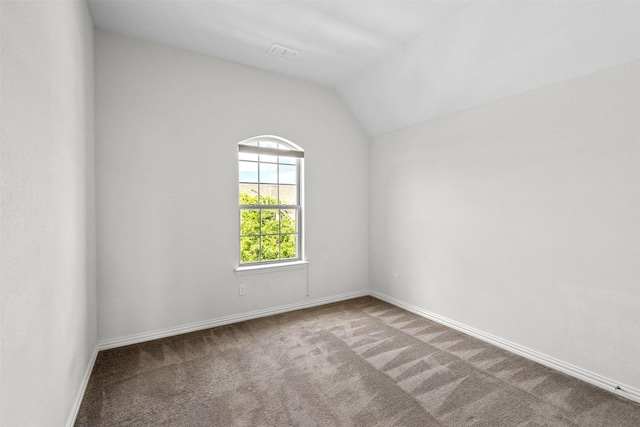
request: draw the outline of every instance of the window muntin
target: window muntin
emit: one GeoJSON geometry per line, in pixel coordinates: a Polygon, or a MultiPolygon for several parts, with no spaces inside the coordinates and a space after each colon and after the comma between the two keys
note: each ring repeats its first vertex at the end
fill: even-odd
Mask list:
{"type": "Polygon", "coordinates": [[[240,265],[250,265],[301,260],[301,195],[300,180],[303,151],[298,147],[277,137],[257,137],[239,144],[239,193],[240,215],[240,265]]]}

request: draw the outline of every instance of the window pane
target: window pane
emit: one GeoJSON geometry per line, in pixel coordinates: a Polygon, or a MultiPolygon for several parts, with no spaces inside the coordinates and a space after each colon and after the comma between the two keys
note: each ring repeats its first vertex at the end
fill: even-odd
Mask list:
{"type": "Polygon", "coordinates": [[[252,184],[240,183],[239,186],[240,205],[247,205],[258,204],[258,184],[252,184]]]}
{"type": "Polygon", "coordinates": [[[239,182],[258,182],[258,163],[249,162],[243,161],[239,161],[239,182]]]}
{"type": "Polygon", "coordinates": [[[277,163],[278,156],[277,158],[277,156],[261,154],[258,159],[262,162],[266,162],[277,163]]]}
{"type": "Polygon", "coordinates": [[[278,236],[264,236],[262,239],[262,260],[274,260],[279,259],[279,247],[278,236]]]}
{"type": "Polygon", "coordinates": [[[296,167],[288,165],[279,165],[279,182],[282,184],[296,184],[297,180],[296,167]]]}
{"type": "Polygon", "coordinates": [[[273,205],[278,204],[278,185],[268,185],[262,184],[264,185],[260,185],[260,204],[269,205],[273,205]]]}
{"type": "Polygon", "coordinates": [[[262,212],[262,227],[261,231],[263,235],[266,234],[279,234],[279,211],[277,210],[264,209],[262,212]]]}
{"type": "MultiPolygon", "coordinates": [[[[268,164],[260,163],[260,183],[270,183],[277,184],[277,165],[273,164],[268,164]]],[[[242,163],[244,162],[239,162],[242,163]]]]}
{"type": "Polygon", "coordinates": [[[295,185],[279,185],[279,192],[280,204],[287,205],[294,205],[298,204],[297,199],[297,191],[295,185]]]}
{"type": "Polygon", "coordinates": [[[281,224],[281,233],[292,233],[297,232],[297,210],[281,210],[281,216],[280,214],[281,224]]]}
{"type": "Polygon", "coordinates": [[[260,147],[272,148],[277,149],[279,145],[278,143],[270,141],[260,141],[259,144],[260,147]]]}
{"type": "Polygon", "coordinates": [[[256,154],[249,153],[243,152],[239,152],[239,160],[247,160],[258,161],[258,155],[256,154]]]}
{"type": "Polygon", "coordinates": [[[281,259],[292,258],[297,258],[297,237],[296,233],[291,235],[281,235],[281,259]]]}
{"type": "Polygon", "coordinates": [[[260,261],[260,237],[241,237],[241,262],[245,263],[250,262],[256,262],[260,261]]]}
{"type": "Polygon", "coordinates": [[[260,210],[241,209],[240,234],[243,235],[260,234],[260,210]]]}
{"type": "Polygon", "coordinates": [[[281,156],[279,157],[279,161],[280,163],[289,164],[295,164],[296,159],[292,157],[288,157],[281,156]]]}

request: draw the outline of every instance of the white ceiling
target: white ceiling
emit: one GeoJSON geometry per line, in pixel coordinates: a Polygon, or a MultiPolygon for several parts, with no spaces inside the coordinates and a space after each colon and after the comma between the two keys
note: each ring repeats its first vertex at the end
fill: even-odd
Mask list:
{"type": "Polygon", "coordinates": [[[418,1],[348,1],[300,0],[296,1],[132,0],[88,0],[95,27],[217,57],[335,88],[369,135],[375,135],[634,59],[640,58],[640,1],[418,1]],[[298,50],[299,54],[292,61],[267,54],[273,42],[298,50]]]}

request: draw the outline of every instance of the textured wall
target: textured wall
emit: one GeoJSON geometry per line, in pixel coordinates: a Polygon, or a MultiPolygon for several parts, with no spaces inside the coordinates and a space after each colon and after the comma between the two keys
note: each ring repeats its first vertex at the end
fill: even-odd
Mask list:
{"type": "Polygon", "coordinates": [[[98,243],[99,340],[109,340],[277,306],[368,289],[368,141],[335,91],[236,64],[97,30],[96,35],[96,159],[98,243]],[[248,138],[265,134],[278,135],[305,149],[306,227],[306,252],[310,262],[308,272],[297,270],[236,278],[234,270],[239,258],[239,245],[237,143],[248,138]],[[238,297],[238,282],[247,283],[247,296],[238,297]],[[306,296],[307,280],[311,296],[306,296]]]}
{"type": "Polygon", "coordinates": [[[373,138],[371,160],[371,288],[419,307],[640,390],[640,342],[636,337],[640,326],[640,143],[640,61],[636,61],[409,127],[373,138]],[[399,284],[393,286],[392,273],[400,274],[399,284]]]}
{"type": "Polygon", "coordinates": [[[1,406],[0,424],[4,426],[62,426],[71,416],[96,344],[96,307],[93,151],[93,28],[86,4],[82,2],[13,2],[1,1],[1,163],[0,184],[1,236],[0,240],[1,282],[1,406]]]}

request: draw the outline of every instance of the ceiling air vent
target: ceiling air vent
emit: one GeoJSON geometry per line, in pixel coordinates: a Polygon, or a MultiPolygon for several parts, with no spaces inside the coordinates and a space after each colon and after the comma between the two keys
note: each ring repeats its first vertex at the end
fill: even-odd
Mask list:
{"type": "Polygon", "coordinates": [[[280,45],[274,43],[269,49],[267,53],[286,59],[293,59],[300,53],[296,50],[280,45]]]}

